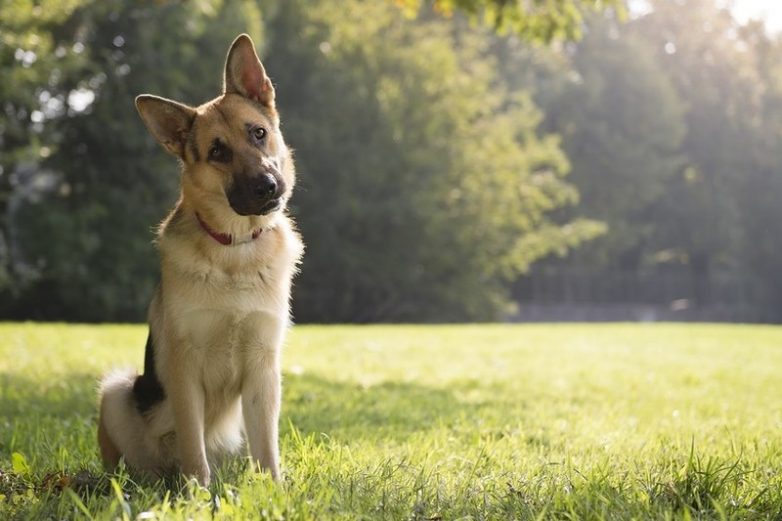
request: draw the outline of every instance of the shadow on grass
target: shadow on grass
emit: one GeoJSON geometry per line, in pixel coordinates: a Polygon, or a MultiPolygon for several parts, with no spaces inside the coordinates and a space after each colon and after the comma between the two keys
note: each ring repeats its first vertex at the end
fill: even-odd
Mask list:
{"type": "MultiPolygon", "coordinates": [[[[312,374],[299,375],[284,375],[283,418],[282,422],[283,434],[287,433],[287,419],[303,433],[324,433],[330,436],[370,439],[402,439],[415,432],[435,428],[462,420],[478,419],[482,411],[497,404],[478,401],[465,402],[458,397],[459,392],[467,393],[478,384],[466,382],[445,388],[437,388],[415,383],[388,382],[368,387],[351,382],[337,382],[312,374]]],[[[47,425],[63,423],[59,432],[75,419],[94,422],[97,416],[97,375],[79,373],[49,381],[40,381],[22,375],[8,374],[0,375],[0,416],[12,423],[28,424],[26,430],[34,428],[34,423],[44,419],[47,425]]],[[[2,448],[8,441],[0,434],[0,456],[8,456],[2,448]]]]}
{"type": "Polygon", "coordinates": [[[12,420],[16,417],[22,417],[33,414],[44,414],[50,417],[71,417],[75,414],[84,414],[97,413],[97,375],[85,373],[77,373],[49,380],[38,380],[20,375],[10,374],[0,374],[0,415],[12,420]]]}
{"type": "MultiPolygon", "coordinates": [[[[387,382],[367,387],[351,382],[336,382],[316,375],[306,374],[302,375],[287,375],[284,381],[283,422],[287,418],[303,433],[323,433],[333,437],[346,437],[352,439],[403,439],[418,431],[423,431],[463,421],[478,421],[482,412],[495,406],[493,402],[472,400],[468,402],[459,398],[459,393],[467,393],[475,384],[468,382],[452,385],[445,389],[407,382],[387,382]]],[[[288,427],[283,423],[283,430],[288,427]]]]}
{"type": "MultiPolygon", "coordinates": [[[[94,431],[97,408],[95,396],[96,376],[88,374],[70,375],[61,382],[42,382],[21,375],[0,375],[0,494],[10,497],[32,491],[42,499],[37,506],[21,502],[10,511],[20,517],[63,517],[60,495],[68,487],[93,509],[109,509],[113,500],[110,479],[115,477],[128,497],[137,498],[134,504],[139,510],[160,502],[162,491],[171,490],[175,499],[189,491],[180,477],[170,482],[132,484],[124,478],[99,472],[94,431]],[[23,476],[9,468],[9,444],[15,435],[14,450],[37,455],[28,461],[36,476],[23,476]],[[78,450],[63,464],[65,471],[57,470],[55,447],[68,446],[78,450]]],[[[535,518],[545,512],[551,517],[591,517],[608,510],[621,513],[616,518],[664,518],[670,512],[708,518],[719,517],[718,504],[731,517],[778,519],[782,501],[770,473],[771,465],[760,474],[752,462],[728,461],[716,457],[699,459],[692,450],[689,459],[651,462],[646,472],[630,471],[631,483],[614,479],[621,468],[590,469],[585,475],[577,469],[559,471],[547,466],[534,475],[509,475],[507,486],[497,488],[488,505],[498,518],[535,518]]],[[[504,420],[525,407],[522,401],[511,404],[497,397],[508,395],[481,382],[466,381],[439,388],[411,382],[388,382],[368,387],[351,382],[335,382],[315,374],[285,375],[282,433],[289,436],[287,418],[303,434],[324,433],[333,438],[370,442],[401,441],[432,429],[456,427],[474,435],[482,419],[491,418],[490,424],[500,429],[504,420]]],[[[233,484],[246,471],[246,462],[236,458],[220,469],[211,490],[221,492],[223,482],[233,484]]],[[[436,499],[430,499],[433,513],[443,507],[436,499]]]]}
{"type": "MultiPolygon", "coordinates": [[[[98,460],[95,433],[97,414],[97,375],[80,373],[67,375],[59,380],[43,381],[17,374],[0,374],[0,419],[9,427],[0,430],[0,493],[10,496],[30,489],[45,501],[38,506],[48,512],[56,510],[60,495],[66,487],[72,489],[87,503],[101,496],[111,496],[110,479],[118,478],[124,489],[135,495],[153,494],[161,490],[171,490],[176,497],[185,489],[183,480],[155,483],[140,480],[133,486],[123,478],[101,472],[98,460]],[[12,453],[18,451],[26,456],[31,474],[18,474],[10,463],[12,453]],[[57,454],[61,447],[69,448],[65,458],[57,454]]],[[[288,419],[303,434],[324,433],[331,437],[367,441],[404,440],[416,433],[477,416],[487,404],[473,401],[468,404],[458,398],[458,392],[468,392],[478,385],[469,382],[446,388],[436,388],[414,383],[388,382],[369,387],[350,382],[335,382],[314,374],[285,375],[283,404],[282,437],[289,436],[288,419]]],[[[216,475],[215,491],[222,481],[233,482],[246,470],[246,461],[236,458],[226,462],[216,475]]]]}

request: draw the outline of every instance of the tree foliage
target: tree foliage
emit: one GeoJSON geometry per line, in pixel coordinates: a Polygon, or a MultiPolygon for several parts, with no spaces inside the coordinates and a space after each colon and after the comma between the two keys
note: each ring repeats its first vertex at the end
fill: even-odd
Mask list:
{"type": "Polygon", "coordinates": [[[9,192],[13,204],[5,214],[14,221],[4,228],[12,248],[19,252],[6,263],[13,271],[25,270],[27,281],[14,276],[9,289],[20,294],[13,307],[35,316],[86,320],[139,318],[157,278],[157,265],[149,231],[175,199],[176,169],[141,128],[132,101],[140,92],[153,91],[196,104],[212,96],[220,86],[219,72],[225,45],[237,32],[248,29],[245,12],[231,4],[203,3],[185,8],[172,4],[116,1],[80,2],[54,24],[34,18],[27,29],[49,46],[40,53],[53,57],[54,64],[31,64],[37,75],[49,75],[50,81],[32,80],[30,87],[31,96],[20,110],[31,122],[32,134],[42,141],[40,157],[25,170],[18,164],[10,170],[11,182],[22,185],[9,192]],[[58,56],[73,57],[62,63],[58,56]]]}
{"type": "Polygon", "coordinates": [[[302,188],[297,196],[300,224],[309,246],[294,304],[302,320],[446,320],[492,318],[505,309],[507,283],[527,268],[531,262],[555,249],[565,250],[598,233],[601,227],[584,219],[557,225],[546,218],[547,210],[576,202],[577,193],[560,179],[569,167],[554,136],[538,136],[535,129],[541,117],[529,98],[492,88],[495,68],[478,34],[466,33],[458,40],[450,25],[439,20],[411,24],[398,16],[394,9],[383,3],[341,2],[341,10],[332,2],[286,2],[272,21],[267,61],[283,94],[280,98],[286,129],[297,152],[302,188]]]}
{"type": "MultiPolygon", "coordinates": [[[[453,16],[454,12],[466,13],[471,19],[480,21],[503,33],[512,32],[528,40],[549,42],[556,39],[571,39],[580,37],[585,14],[610,8],[623,15],[625,14],[624,2],[620,0],[542,0],[524,1],[502,0],[434,0],[431,4],[434,11],[448,17],[453,16]]],[[[422,10],[422,0],[395,0],[398,5],[402,6],[409,16],[414,16],[422,10]]]]}
{"type": "Polygon", "coordinates": [[[609,16],[592,19],[584,39],[564,50],[565,63],[550,67],[556,60],[546,58],[528,84],[539,90],[536,98],[547,115],[546,130],[562,134],[564,148],[574,166],[571,178],[583,196],[579,212],[607,223],[609,232],[562,262],[547,262],[549,266],[577,267],[592,277],[618,269],[629,273],[683,271],[704,282],[694,289],[696,304],[752,306],[765,309],[755,316],[778,320],[782,293],[775,271],[782,260],[782,247],[774,223],[780,222],[782,171],[779,67],[782,62],[782,39],[767,33],[759,22],[743,26],[713,0],[681,1],[652,1],[651,11],[627,23],[618,23],[609,16]],[[720,302],[714,281],[726,279],[742,302],[720,302]]]}
{"type": "MultiPolygon", "coordinates": [[[[40,134],[49,151],[30,164],[32,187],[46,174],[47,185],[37,187],[34,198],[11,186],[5,193],[20,203],[4,233],[12,235],[21,255],[5,264],[31,272],[26,281],[8,276],[5,288],[6,315],[87,320],[140,319],[157,277],[150,230],[176,198],[176,165],[155,147],[135,115],[132,100],[139,92],[152,92],[196,105],[217,93],[225,48],[236,33],[250,30],[263,45],[266,65],[277,85],[285,134],[297,152],[301,186],[293,207],[309,246],[295,296],[297,318],[328,321],[485,319],[500,316],[507,308],[507,283],[526,270],[530,263],[552,251],[562,252],[601,232],[600,224],[583,219],[551,220],[550,211],[577,202],[577,192],[562,180],[569,167],[556,137],[536,131],[542,117],[527,94],[496,87],[495,64],[486,45],[486,33],[473,29],[455,30],[452,21],[437,19],[406,20],[392,4],[384,2],[202,2],[187,4],[113,1],[81,1],[50,27],[35,21],[27,30],[48,35],[53,49],[77,56],[68,70],[57,62],[61,83],[55,87],[32,79],[24,111],[9,119],[23,121],[49,99],[61,99],[62,111],[43,117],[40,134]]],[[[21,163],[9,162],[9,172],[18,175],[21,163]]]]}
{"type": "MultiPolygon", "coordinates": [[[[763,316],[782,321],[782,282],[777,273],[782,257],[782,204],[782,40],[755,23],[740,24],[715,0],[662,0],[649,2],[650,10],[623,19],[618,2],[579,1],[507,2],[500,0],[377,1],[291,0],[171,2],[106,0],[16,1],[0,10],[0,215],[0,315],[7,317],[119,320],[140,318],[158,275],[150,229],[176,198],[176,167],[146,133],[133,108],[133,96],[148,91],[196,105],[217,93],[226,45],[240,31],[254,36],[278,90],[285,135],[296,150],[301,182],[292,208],[309,245],[294,300],[298,320],[334,321],[487,319],[503,316],[509,308],[508,288],[535,263],[555,270],[577,268],[595,280],[617,272],[650,276],[671,270],[706,279],[725,274],[744,304],[768,310],[763,316]],[[540,46],[540,42],[579,34],[579,41],[540,46]]],[[[723,303],[708,284],[697,288],[696,300],[723,303]]]]}
{"type": "Polygon", "coordinates": [[[573,180],[582,196],[579,210],[606,223],[610,232],[574,255],[574,262],[636,270],[645,263],[650,245],[654,243],[660,216],[656,214],[674,178],[682,169],[684,161],[680,150],[685,137],[684,106],[670,78],[662,72],[652,49],[634,33],[616,37],[619,27],[613,19],[595,18],[591,22],[588,34],[577,46],[572,56],[571,78],[547,111],[549,125],[562,133],[566,151],[574,165],[573,180]]]}

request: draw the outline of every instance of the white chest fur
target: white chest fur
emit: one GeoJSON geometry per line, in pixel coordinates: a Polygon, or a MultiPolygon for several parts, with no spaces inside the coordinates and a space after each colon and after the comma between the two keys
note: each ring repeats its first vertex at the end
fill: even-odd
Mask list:
{"type": "Polygon", "coordinates": [[[185,350],[188,364],[201,374],[205,390],[218,389],[238,391],[245,369],[260,364],[277,363],[277,355],[289,322],[289,301],[291,281],[302,248],[297,236],[289,228],[281,227],[263,235],[255,241],[234,246],[225,246],[212,241],[208,236],[199,241],[171,239],[161,239],[163,271],[159,303],[166,318],[167,338],[177,340],[168,344],[171,349],[185,350]]]}

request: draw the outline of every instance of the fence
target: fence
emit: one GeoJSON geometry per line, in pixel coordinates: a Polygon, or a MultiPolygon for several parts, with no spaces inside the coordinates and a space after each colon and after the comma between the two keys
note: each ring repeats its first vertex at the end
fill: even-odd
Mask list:
{"type": "Polygon", "coordinates": [[[740,273],[729,271],[698,273],[688,269],[633,271],[597,271],[566,267],[546,267],[536,269],[518,282],[513,291],[519,309],[510,319],[516,321],[712,321],[739,322],[780,322],[782,313],[768,303],[767,297],[759,287],[740,273]]]}

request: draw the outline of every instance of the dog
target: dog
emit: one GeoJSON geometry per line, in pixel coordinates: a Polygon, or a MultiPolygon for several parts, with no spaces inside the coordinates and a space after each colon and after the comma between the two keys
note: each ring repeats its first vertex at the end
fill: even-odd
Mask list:
{"type": "Polygon", "coordinates": [[[196,108],[149,94],[136,97],[136,107],[146,127],[165,150],[177,157],[182,164],[180,198],[159,227],[155,243],[161,256],[161,279],[148,310],[149,333],[145,351],[143,375],[128,371],[113,372],[101,380],[98,443],[105,467],[115,468],[122,457],[131,471],[157,478],[180,472],[206,486],[210,483],[210,467],[248,444],[251,461],[275,480],[280,478],[278,432],[281,398],[280,349],[290,323],[289,302],[291,287],[304,247],[286,207],[294,187],[295,171],[292,156],[281,135],[274,88],[248,35],[242,34],[232,43],[225,62],[223,92],[216,98],[196,108]]]}

